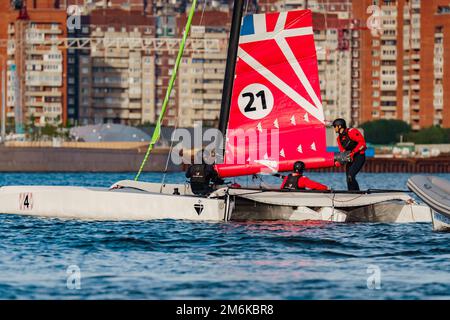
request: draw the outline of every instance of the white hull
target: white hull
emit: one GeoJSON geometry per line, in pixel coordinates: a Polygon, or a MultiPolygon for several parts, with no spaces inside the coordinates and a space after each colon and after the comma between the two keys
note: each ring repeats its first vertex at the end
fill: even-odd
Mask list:
{"type": "Polygon", "coordinates": [[[285,192],[259,192],[249,189],[219,189],[208,198],[193,195],[188,185],[165,185],[162,189],[160,184],[129,181],[120,181],[111,188],[68,187],[62,186],[12,186],[0,188],[0,212],[4,214],[13,214],[70,219],[105,220],[131,220],[178,219],[200,221],[255,220],[287,220],[296,221],[313,220],[339,222],[383,222],[390,223],[431,222],[431,213],[428,207],[411,203],[411,198],[405,194],[383,193],[372,194],[307,193],[285,192]],[[173,194],[176,188],[181,195],[173,194]]]}
{"type": "Polygon", "coordinates": [[[441,178],[432,176],[417,175],[412,177],[408,181],[408,187],[428,205],[429,205],[432,210],[433,231],[450,232],[450,182],[441,178]]]}
{"type": "Polygon", "coordinates": [[[303,192],[288,192],[272,191],[258,192],[253,190],[231,189],[228,194],[239,196],[240,200],[236,200],[235,208],[232,214],[232,220],[246,220],[255,218],[254,212],[258,212],[257,219],[272,220],[293,220],[297,221],[308,220],[315,220],[337,222],[397,223],[431,222],[431,212],[429,207],[414,203],[412,198],[404,193],[385,192],[381,193],[337,193],[303,192]]]}
{"type": "Polygon", "coordinates": [[[123,190],[110,190],[103,188],[66,187],[24,186],[18,187],[0,187],[0,213],[48,217],[96,220],[140,220],[163,219],[182,219],[204,221],[223,221],[225,217],[225,200],[208,199],[191,196],[164,195],[133,190],[121,191],[123,190]],[[24,202],[28,195],[28,205],[24,202]]]}
{"type": "Polygon", "coordinates": [[[450,218],[434,210],[432,210],[432,214],[433,228],[434,231],[443,232],[450,232],[450,218]]]}

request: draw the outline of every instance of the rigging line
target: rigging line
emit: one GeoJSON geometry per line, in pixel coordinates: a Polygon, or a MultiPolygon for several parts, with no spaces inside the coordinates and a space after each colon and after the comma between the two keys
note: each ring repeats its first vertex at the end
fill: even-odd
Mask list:
{"type": "Polygon", "coordinates": [[[162,108],[149,145],[146,153],[140,167],[138,172],[135,177],[134,181],[138,181],[141,174],[152,150],[154,146],[158,141],[161,135],[161,124],[165,114],[169,100],[175,81],[178,70],[184,50],[186,41],[189,33],[195,11],[197,0],[193,0],[192,4],[186,24],[182,39],[174,67],[172,75],[170,79],[169,85],[163,103],[162,108]]]}
{"type": "Polygon", "coordinates": [[[346,200],[336,200],[335,201],[334,196],[333,194],[333,198],[330,199],[334,202],[333,203],[335,202],[340,203],[345,203],[353,201],[358,199],[362,197],[363,195],[364,197],[364,194],[360,194],[362,195],[359,195],[353,198],[346,200]]]}
{"type": "MultiPolygon", "coordinates": [[[[167,156],[165,167],[164,172],[163,170],[163,175],[160,188],[160,193],[162,193],[163,185],[164,187],[165,179],[167,174],[169,161],[172,153],[174,141],[171,136],[171,142],[168,155],[167,156]]],[[[175,120],[175,124],[173,133],[175,133],[178,127],[179,117],[179,115],[178,112],[175,120]]]]}
{"type": "Polygon", "coordinates": [[[207,0],[204,0],[204,2],[201,16],[199,24],[201,26],[202,24],[205,11],[207,4],[207,0]]]}
{"type": "Polygon", "coordinates": [[[332,199],[332,210],[331,221],[333,221],[335,212],[335,201],[336,193],[334,193],[332,199]]]}

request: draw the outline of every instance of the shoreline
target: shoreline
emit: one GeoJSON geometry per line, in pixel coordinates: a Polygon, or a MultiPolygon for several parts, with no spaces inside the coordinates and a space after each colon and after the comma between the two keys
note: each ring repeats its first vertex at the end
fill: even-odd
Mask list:
{"type": "MultiPolygon", "coordinates": [[[[119,172],[134,172],[138,170],[145,155],[147,145],[129,149],[113,148],[102,148],[46,147],[14,147],[0,146],[0,172],[119,172]]],[[[450,173],[450,155],[432,158],[368,158],[362,172],[381,173],[450,173]]],[[[165,169],[169,148],[159,148],[153,151],[143,171],[148,172],[161,172],[165,169]]],[[[175,165],[169,161],[167,172],[179,172],[184,171],[186,165],[175,165]]],[[[345,167],[334,168],[336,167],[310,170],[316,172],[343,172],[345,167]]]]}
{"type": "MultiPolygon", "coordinates": [[[[367,158],[364,166],[361,172],[376,173],[420,173],[422,174],[427,173],[431,174],[438,173],[450,173],[450,156],[442,156],[444,157],[424,158],[367,158]]],[[[327,168],[311,170],[317,172],[345,172],[345,167],[335,168],[327,168]]]]}
{"type": "MultiPolygon", "coordinates": [[[[0,146],[0,172],[106,172],[136,172],[139,168],[144,158],[147,148],[123,149],[105,149],[57,147],[10,147],[0,146]]],[[[166,164],[169,148],[157,148],[152,153],[143,170],[145,172],[157,172],[164,171],[166,164]]],[[[169,160],[168,172],[175,172],[180,171],[180,167],[172,164],[169,160]]]]}

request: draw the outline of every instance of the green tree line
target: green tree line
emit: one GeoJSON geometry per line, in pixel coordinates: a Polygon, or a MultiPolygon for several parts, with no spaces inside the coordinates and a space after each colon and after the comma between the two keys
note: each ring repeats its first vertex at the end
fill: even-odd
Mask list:
{"type": "Polygon", "coordinates": [[[387,120],[384,119],[380,120],[370,121],[362,124],[361,127],[364,131],[364,134],[367,142],[374,144],[393,144],[401,141],[400,137],[403,137],[403,142],[413,142],[417,144],[439,144],[450,143],[450,128],[443,128],[439,126],[434,126],[417,131],[413,131],[409,124],[401,120],[387,120]]]}

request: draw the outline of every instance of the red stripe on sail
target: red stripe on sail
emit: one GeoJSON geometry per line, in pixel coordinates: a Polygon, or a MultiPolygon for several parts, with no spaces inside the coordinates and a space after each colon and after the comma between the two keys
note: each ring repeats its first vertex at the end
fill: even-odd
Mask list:
{"type": "Polygon", "coordinates": [[[278,11],[277,13],[270,13],[266,15],[266,22],[267,32],[273,32],[277,23],[279,15],[278,11]]]}
{"type": "Polygon", "coordinates": [[[286,20],[285,29],[294,29],[301,28],[312,27],[312,15],[310,11],[308,10],[296,10],[294,11],[289,11],[287,14],[286,20]]]}
{"type": "MultiPolygon", "coordinates": [[[[275,40],[263,41],[263,44],[255,43],[244,44],[240,46],[247,53],[265,67],[277,77],[296,91],[305,99],[310,103],[315,105],[297,76],[287,58],[278,45],[275,40]],[[269,50],[270,54],[266,54],[269,50]]],[[[304,40],[309,36],[294,37],[300,43],[304,43],[304,40]]],[[[307,73],[308,69],[304,71],[307,73]]],[[[287,103],[291,105],[291,102],[287,103]]]]}
{"type": "Polygon", "coordinates": [[[321,98],[320,83],[318,75],[318,71],[317,56],[315,48],[314,37],[303,37],[301,44],[296,37],[292,37],[286,38],[286,40],[293,53],[300,65],[302,69],[307,75],[310,83],[316,95],[321,102],[321,98]]]}

